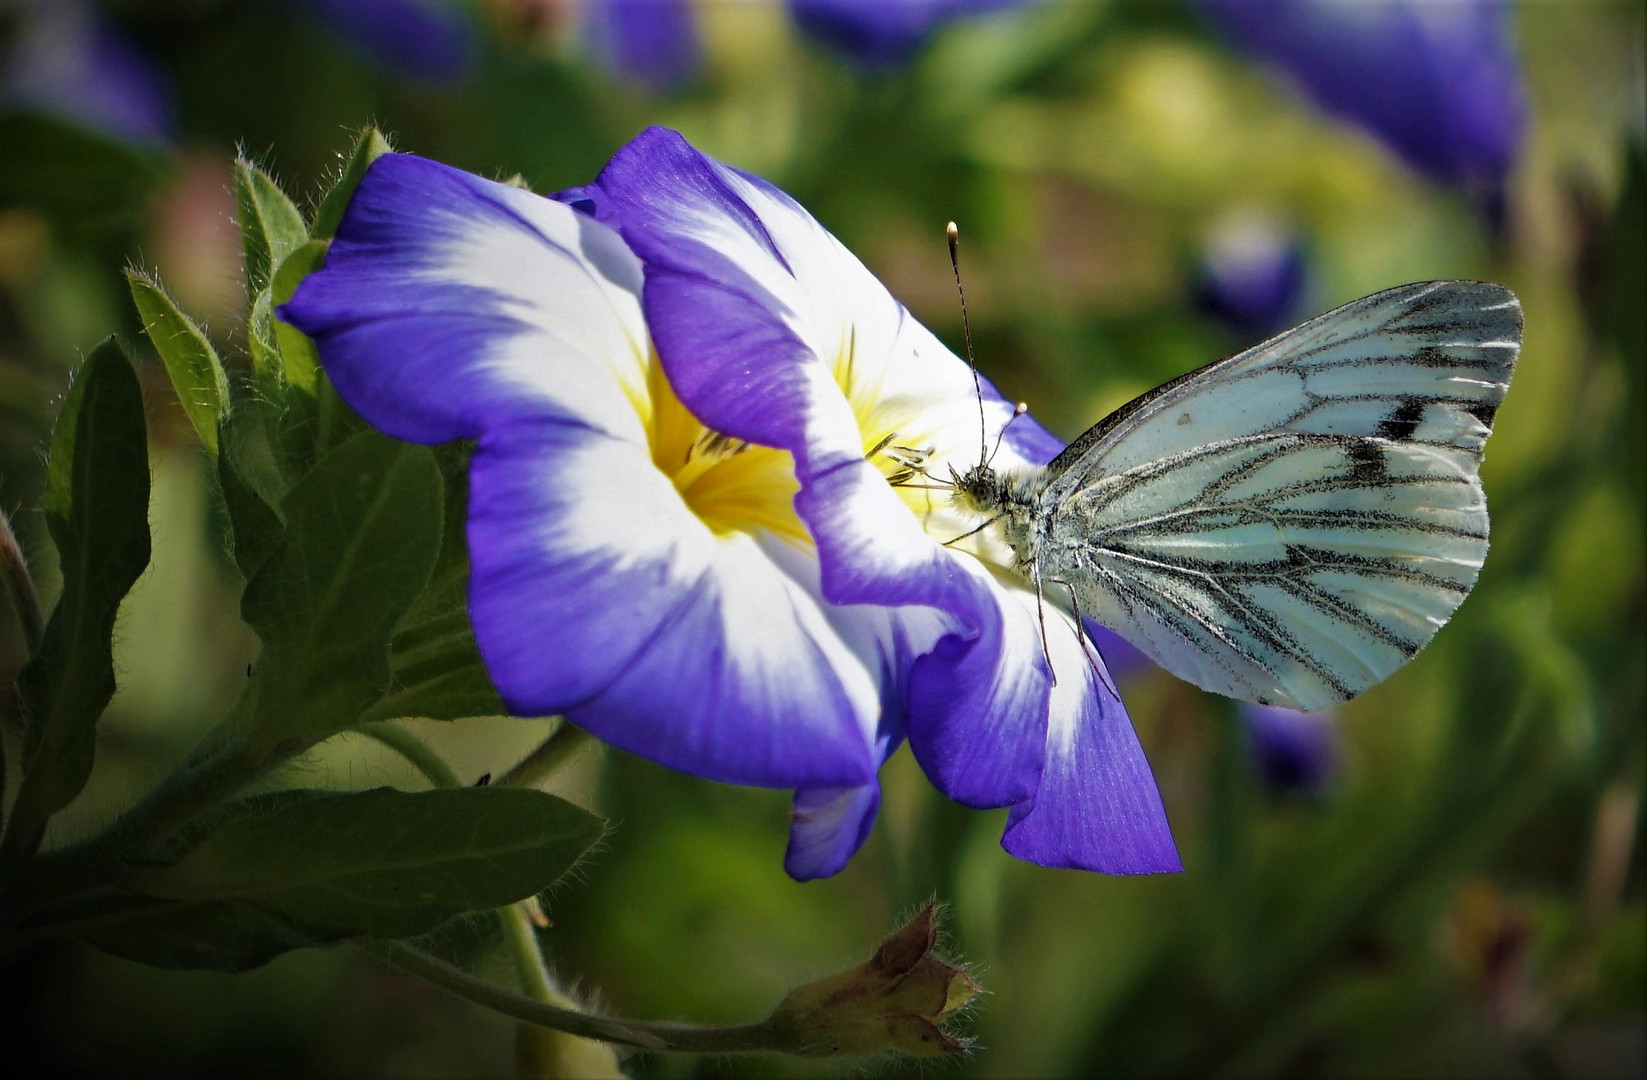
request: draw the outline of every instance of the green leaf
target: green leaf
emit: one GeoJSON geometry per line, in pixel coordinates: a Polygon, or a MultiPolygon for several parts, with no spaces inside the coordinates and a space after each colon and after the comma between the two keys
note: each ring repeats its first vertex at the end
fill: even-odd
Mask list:
{"type": "MultiPolygon", "coordinates": [[[[312,397],[317,393],[320,368],[318,353],[312,341],[300,331],[277,317],[274,321],[275,334],[286,382],[301,389],[312,397]]],[[[287,302],[303,279],[322,266],[328,247],[328,241],[314,240],[297,247],[280,263],[273,275],[271,283],[271,306],[276,307],[287,302]]]]}
{"type": "Polygon", "coordinates": [[[385,788],[356,793],[317,794],[268,815],[232,821],[216,830],[177,864],[136,874],[131,884],[145,894],[180,900],[236,899],[305,924],[352,930],[390,938],[424,934],[453,916],[515,902],[549,888],[603,834],[603,820],[557,797],[522,788],[485,787],[406,792],[385,788]]]}
{"type": "Polygon", "coordinates": [[[363,131],[345,164],[342,175],[326,195],[317,211],[311,233],[315,238],[330,239],[335,234],[347,205],[366,170],[377,158],[392,151],[390,144],[376,128],[368,127],[363,131]]]}
{"type": "Polygon", "coordinates": [[[244,578],[250,579],[280,544],[283,534],[283,524],[278,514],[247,474],[254,465],[254,451],[242,445],[248,439],[243,433],[245,424],[223,424],[220,435],[226,450],[218,459],[219,481],[232,532],[232,548],[235,561],[244,578]]]}
{"type": "Polygon", "coordinates": [[[284,410],[286,383],[283,363],[278,344],[276,321],[273,314],[271,294],[267,288],[257,294],[251,305],[247,328],[249,352],[252,363],[252,386],[260,408],[278,417],[284,410]]]}
{"type": "Polygon", "coordinates": [[[376,720],[410,717],[445,720],[508,714],[479,655],[467,608],[468,567],[462,564],[437,576],[408,612],[394,638],[391,660],[394,688],[369,710],[365,719],[376,720]]]}
{"type": "Polygon", "coordinates": [[[155,279],[139,271],[127,270],[130,290],[146,332],[164,362],[175,390],[202,443],[215,458],[218,450],[218,426],[228,412],[229,400],[227,380],[221,361],[201,328],[177,307],[155,279]]]}
{"type": "Polygon", "coordinates": [[[391,660],[395,687],[369,711],[366,719],[383,720],[404,717],[446,720],[507,714],[480,656],[467,607],[469,575],[466,528],[468,492],[468,467],[473,448],[461,442],[434,448],[444,479],[444,525],[441,553],[430,582],[402,619],[394,638],[391,660]]]}
{"type": "Polygon", "coordinates": [[[40,650],[18,677],[19,693],[25,716],[21,783],[0,852],[11,860],[36,849],[47,818],[65,806],[84,788],[93,764],[96,722],[116,688],[111,651],[112,628],[120,602],[149,562],[150,538],[147,516],[150,482],[142,396],[136,374],[119,346],[111,338],[87,357],[66,397],[53,434],[44,507],[62,567],[63,590],[45,629],[40,650]]]}
{"type": "Polygon", "coordinates": [[[309,235],[301,214],[272,178],[252,163],[242,158],[235,163],[235,183],[238,220],[241,236],[248,299],[253,300],[270,284],[274,271],[293,250],[308,242],[309,235]]]}
{"type": "Polygon", "coordinates": [[[82,911],[73,913],[65,929],[71,936],[102,951],[153,967],[174,970],[202,970],[235,973],[254,969],[295,948],[330,945],[355,934],[343,928],[308,926],[268,910],[230,901],[179,901],[121,892],[99,896],[82,911]]]}
{"type": "Polygon", "coordinates": [[[427,583],[440,546],[442,482],[430,450],[364,432],[325,457],[294,487],[284,502],[285,539],[249,582],[242,600],[242,615],[263,640],[256,719],[257,737],[268,750],[287,740],[300,749],[351,725],[390,685],[389,645],[396,624],[427,583]]]}
{"type": "MultiPolygon", "coordinates": [[[[313,465],[318,411],[311,394],[289,392],[284,360],[279,342],[279,327],[273,312],[273,298],[269,289],[263,289],[253,300],[248,319],[247,337],[251,363],[250,389],[261,430],[259,438],[246,437],[246,443],[266,450],[282,479],[281,491],[313,465]]],[[[243,470],[243,474],[250,481],[253,476],[243,470]]],[[[311,355],[307,363],[316,362],[311,355]]]]}

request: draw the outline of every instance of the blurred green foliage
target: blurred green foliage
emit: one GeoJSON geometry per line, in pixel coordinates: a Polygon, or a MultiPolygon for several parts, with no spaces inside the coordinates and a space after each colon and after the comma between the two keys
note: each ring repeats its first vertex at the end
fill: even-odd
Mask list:
{"type": "MultiPolygon", "coordinates": [[[[0,119],[0,496],[41,579],[56,574],[41,505],[50,425],[77,357],[112,332],[146,354],[121,268],[154,269],[236,372],[251,371],[233,167],[237,148],[269,169],[301,205],[335,175],[354,128],[375,120],[405,149],[546,190],[583,183],[644,123],[673,125],[710,154],[762,174],[794,193],[946,340],[961,338],[941,229],[958,219],[980,365],[1056,430],[1071,436],[1135,393],[1237,347],[1189,303],[1199,238],[1218,216],[1252,207],[1296,223],[1310,246],[1312,311],[1406,280],[1471,276],[1509,284],[1525,303],[1526,345],[1487,455],[1495,543],[1475,595],[1418,661],[1341,712],[1348,764],[1331,791],[1309,803],[1275,803],[1255,788],[1230,707],[1160,675],[1127,684],[1126,699],[1158,775],[1187,869],[1173,878],[1111,879],[1015,863],[996,846],[1002,818],[949,805],[902,753],[886,767],[883,815],[867,847],[837,879],[799,886],[782,874],[787,797],[685,778],[615,752],[580,758],[554,789],[615,822],[602,851],[554,899],[546,941],[562,974],[621,1015],[729,1023],[761,1017],[795,984],[849,964],[927,898],[947,902],[950,940],[991,993],[976,1006],[967,1075],[1635,1075],[1647,1060],[1647,900],[1639,855],[1647,649],[1642,522],[1647,493],[1642,20],[1639,5],[1526,5],[1518,20],[1534,115],[1502,232],[1489,231],[1463,198],[1419,179],[1367,137],[1326,120],[1173,7],[1070,3],[945,32],[910,69],[867,78],[802,44],[776,8],[701,4],[706,70],[681,95],[657,100],[614,81],[490,5],[486,54],[465,82],[428,87],[363,61],[277,4],[126,2],[112,5],[123,26],[163,59],[178,92],[182,132],[172,150],[131,150],[48,117],[0,119]]],[[[500,1075],[512,1068],[512,1026],[339,951],[305,950],[244,976],[157,972],[77,948],[37,948],[0,971],[11,990],[0,1046],[87,1074],[500,1075]]],[[[236,616],[236,569],[214,555],[222,521],[206,454],[152,351],[140,366],[150,423],[154,559],[116,622],[117,698],[99,734],[93,787],[51,825],[58,841],[87,833],[149,785],[235,697],[256,642],[236,616]]],[[[468,780],[515,760],[542,732],[538,723],[489,720],[418,726],[468,780]]],[[[344,738],[304,759],[307,786],[423,785],[407,764],[365,740],[344,738]]],[[[820,1075],[814,1063],[645,1057],[628,1063],[639,1076],[820,1075]]],[[[22,643],[10,618],[0,619],[0,685],[12,685],[22,643]]],[[[451,945],[485,959],[498,945],[479,930],[451,945]]],[[[878,1060],[877,1075],[916,1070],[878,1060]]]]}

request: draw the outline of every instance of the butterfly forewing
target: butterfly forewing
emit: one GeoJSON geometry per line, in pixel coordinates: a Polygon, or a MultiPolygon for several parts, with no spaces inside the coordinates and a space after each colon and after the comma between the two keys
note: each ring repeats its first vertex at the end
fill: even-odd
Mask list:
{"type": "Polygon", "coordinates": [[[1084,610],[1130,639],[1164,667],[1209,690],[1254,701],[1314,710],[1352,696],[1388,676],[1429,641],[1471,588],[1487,551],[1488,519],[1478,474],[1482,446],[1507,386],[1522,334],[1519,302],[1501,286],[1473,282],[1439,282],[1405,286],[1364,298],[1145,395],[1102,422],[1049,465],[1037,512],[1047,529],[1043,570],[1075,589],[1084,610]]]}

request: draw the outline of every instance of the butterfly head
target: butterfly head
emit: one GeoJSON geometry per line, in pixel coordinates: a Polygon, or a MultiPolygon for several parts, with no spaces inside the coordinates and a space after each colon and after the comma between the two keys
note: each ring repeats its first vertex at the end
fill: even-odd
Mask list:
{"type": "Polygon", "coordinates": [[[986,463],[980,463],[962,474],[950,469],[957,504],[972,511],[984,514],[996,514],[1005,508],[1009,500],[1008,485],[1003,476],[986,463]]]}

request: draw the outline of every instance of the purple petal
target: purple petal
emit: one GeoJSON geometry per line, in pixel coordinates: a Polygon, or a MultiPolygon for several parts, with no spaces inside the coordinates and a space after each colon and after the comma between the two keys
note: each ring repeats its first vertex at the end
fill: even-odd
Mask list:
{"type": "Polygon", "coordinates": [[[790,0],[791,13],[803,32],[854,61],[871,68],[888,67],[908,62],[937,31],[952,20],[1029,4],[1036,0],[790,0]]]}
{"type": "Polygon", "coordinates": [[[1526,94],[1511,36],[1511,6],[1499,0],[1458,0],[1442,3],[1413,0],[1200,0],[1201,9],[1232,41],[1290,74],[1321,107],[1366,127],[1419,170],[1445,182],[1495,190],[1513,167],[1522,143],[1527,111],[1526,94]]]}
{"type": "Polygon", "coordinates": [[[398,438],[428,443],[478,436],[490,426],[518,417],[556,417],[640,444],[646,439],[623,386],[645,386],[645,328],[638,304],[639,266],[618,237],[597,223],[535,195],[410,155],[392,154],[375,161],[356,190],[322,270],[306,279],[279,314],[320,343],[328,374],[346,401],[374,426],[398,438]]]}
{"type": "Polygon", "coordinates": [[[1087,634],[1104,660],[1107,669],[1117,680],[1124,682],[1152,671],[1161,670],[1143,651],[1112,630],[1088,620],[1086,626],[1087,634]]]}
{"type": "Polygon", "coordinates": [[[864,719],[877,711],[869,675],[832,629],[812,594],[782,571],[754,537],[740,533],[718,538],[690,511],[644,450],[585,428],[553,421],[487,433],[471,465],[469,544],[471,556],[470,610],[480,651],[512,714],[563,713],[602,740],[676,769],[727,782],[783,787],[864,783],[878,766],[863,735],[864,719]]]}
{"type": "MultiPolygon", "coordinates": [[[[901,744],[906,734],[907,680],[914,659],[930,650],[944,632],[946,620],[936,612],[923,608],[894,608],[860,605],[830,605],[827,610],[832,622],[859,655],[879,657],[882,709],[877,728],[871,733],[877,761],[884,763],[901,744]]],[[[879,804],[879,784],[873,782],[855,787],[800,790],[795,795],[786,870],[799,881],[831,876],[840,871],[867,839],[879,804]]]]}
{"type": "Polygon", "coordinates": [[[680,89],[696,75],[701,51],[691,0],[595,0],[588,6],[586,30],[593,50],[622,80],[641,84],[654,92],[680,89]]]}
{"type": "Polygon", "coordinates": [[[785,871],[797,881],[808,881],[832,876],[840,871],[869,837],[881,799],[878,781],[854,787],[799,790],[794,797],[790,838],[785,858],[785,871]]]}
{"type": "Polygon", "coordinates": [[[303,5],[353,47],[391,68],[430,82],[448,82],[462,79],[472,68],[478,47],[473,19],[454,4],[433,0],[300,0],[303,5]]]}
{"type": "Polygon", "coordinates": [[[817,596],[816,568],[796,556],[796,541],[761,531],[718,533],[697,516],[657,463],[636,400],[656,402],[638,296],[638,264],[612,231],[560,204],[402,154],[373,163],[344,217],[325,267],[305,281],[281,315],[315,338],[325,367],[345,400],[382,431],[420,443],[476,437],[469,500],[470,614],[487,668],[512,713],[563,713],[602,739],[664,764],[712,779],[778,787],[852,786],[870,783],[878,762],[870,736],[880,712],[877,673],[833,624],[817,596]]]}
{"type": "MultiPolygon", "coordinates": [[[[646,265],[645,307],[661,360],[683,402],[715,430],[793,453],[801,489],[794,505],[818,545],[824,596],[835,604],[928,605],[950,616],[950,632],[916,671],[922,690],[912,692],[908,734],[918,758],[941,789],[970,805],[1006,805],[1033,792],[1041,759],[1046,675],[1039,659],[1009,647],[1000,598],[978,560],[936,543],[865,453],[864,436],[843,383],[865,387],[892,430],[926,424],[909,435],[941,441],[961,430],[968,464],[977,463],[975,406],[970,372],[910,316],[854,257],[784,193],[704,158],[672,132],[653,128],[619,152],[595,185],[619,218],[624,237],[646,265]]],[[[991,389],[987,440],[1012,414],[991,389]]]]}
{"type": "Polygon", "coordinates": [[[0,56],[0,104],[41,109],[71,118],[111,136],[137,143],[169,142],[175,127],[175,107],[163,74],[153,61],[79,0],[26,0],[16,12],[9,42],[0,56]]]}
{"type": "Polygon", "coordinates": [[[1298,313],[1305,282],[1304,247],[1293,233],[1259,217],[1239,216],[1225,221],[1208,236],[1195,292],[1196,305],[1210,317],[1244,340],[1259,340],[1292,325],[1298,313]]]}
{"type": "Polygon", "coordinates": [[[1048,616],[1048,644],[1059,680],[1051,695],[1046,761],[1038,790],[1031,801],[1012,807],[1002,845],[1012,855],[1041,865],[1122,874],[1177,872],[1182,868],[1153,776],[1108,672],[1099,660],[1096,669],[1076,638],[1073,620],[1059,612],[1048,616]]]}
{"type": "Polygon", "coordinates": [[[980,565],[975,572],[978,595],[972,602],[978,612],[996,614],[996,618],[975,618],[976,636],[953,633],[940,640],[933,652],[916,660],[911,672],[909,698],[911,750],[933,783],[957,802],[982,809],[1023,801],[1037,790],[1044,761],[1050,684],[1033,607],[1027,610],[980,565]]]}
{"type": "Polygon", "coordinates": [[[1323,792],[1337,773],[1340,754],[1338,729],[1333,716],[1326,713],[1309,713],[1269,706],[1260,706],[1242,703],[1239,711],[1246,731],[1251,762],[1260,781],[1270,793],[1279,796],[1316,796],[1323,792]]]}

